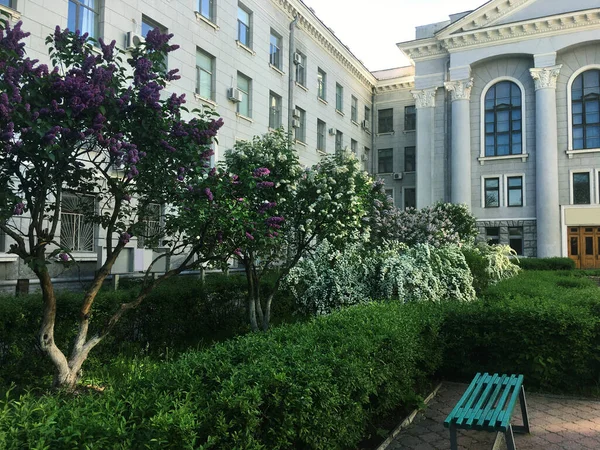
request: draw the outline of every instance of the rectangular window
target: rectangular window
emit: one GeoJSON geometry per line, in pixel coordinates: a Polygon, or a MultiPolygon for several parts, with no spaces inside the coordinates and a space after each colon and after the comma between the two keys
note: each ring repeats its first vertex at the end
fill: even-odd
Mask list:
{"type": "Polygon", "coordinates": [[[203,98],[207,99],[214,100],[214,85],[215,87],[214,72],[215,58],[209,54],[200,49],[197,49],[196,56],[196,94],[203,98]]]}
{"type": "MultiPolygon", "coordinates": [[[[97,29],[98,31],[98,6],[99,0],[69,0],[68,15],[68,21],[67,25],[70,31],[80,30],[81,34],[88,33],[90,37],[98,38],[97,29]]],[[[9,0],[1,2],[1,4],[11,7],[13,2],[9,0]]]]}
{"type": "MultiPolygon", "coordinates": [[[[149,31],[157,29],[162,33],[167,33],[167,28],[155,21],[145,16],[142,16],[142,22],[141,29],[142,35],[145,39],[149,31]]],[[[164,64],[166,69],[168,65],[168,57],[169,56],[165,55],[164,64]]]]}
{"type": "Polygon", "coordinates": [[[335,141],[335,150],[337,151],[341,151],[343,148],[343,134],[341,131],[337,130],[336,132],[335,141]]]}
{"type": "Polygon", "coordinates": [[[364,120],[371,121],[371,109],[367,106],[365,106],[364,109],[364,120]]]}
{"type": "Polygon", "coordinates": [[[327,77],[326,72],[321,69],[322,68],[318,68],[318,97],[323,100],[326,100],[326,81],[327,77]]]}
{"type": "Polygon", "coordinates": [[[351,139],[351,150],[354,155],[357,156],[358,146],[357,140],[351,139]]]}
{"type": "Polygon", "coordinates": [[[161,221],[162,209],[160,204],[152,203],[144,207],[140,214],[141,231],[137,234],[137,248],[155,248],[161,246],[161,238],[163,233],[161,221]]]}
{"type": "Polygon", "coordinates": [[[404,209],[411,208],[416,208],[416,192],[415,188],[405,188],[404,191],[404,209]]]}
{"type": "Polygon", "coordinates": [[[242,96],[241,101],[237,103],[237,113],[243,116],[247,117],[251,117],[251,86],[252,82],[251,79],[242,74],[243,73],[238,72],[237,81],[237,89],[241,92],[242,96]]]}
{"type": "Polygon", "coordinates": [[[378,133],[390,133],[394,131],[393,126],[393,108],[385,109],[378,110],[378,133]]]}
{"type": "Polygon", "coordinates": [[[523,227],[508,227],[509,241],[509,246],[515,251],[517,255],[523,255],[523,227]]]}
{"type": "Polygon", "coordinates": [[[214,10],[214,0],[197,0],[197,11],[204,17],[213,23],[215,21],[214,10]]]}
{"type": "Polygon", "coordinates": [[[63,193],[61,201],[60,226],[60,244],[72,251],[94,251],[94,223],[88,219],[94,214],[95,200],[93,196],[87,196],[70,193],[63,193]]]}
{"type": "MultiPolygon", "coordinates": [[[[2,5],[11,8],[15,8],[14,4],[14,0],[0,0],[0,5],[2,5]]],[[[0,251],[3,251],[1,248],[0,249],[0,251]]],[[[73,28],[72,31],[75,31],[73,28]]]]}
{"type": "Polygon", "coordinates": [[[238,42],[251,49],[251,22],[252,12],[240,4],[238,4],[238,42]]]}
{"type": "Polygon", "coordinates": [[[340,111],[341,113],[343,110],[343,87],[338,83],[336,83],[336,110],[340,111]]]}
{"type": "Polygon", "coordinates": [[[299,113],[299,127],[295,128],[295,139],[298,141],[302,142],[306,142],[306,112],[302,109],[296,106],[296,109],[299,113]]]}
{"type": "Polygon", "coordinates": [[[572,190],[573,204],[591,204],[590,185],[590,172],[581,172],[579,173],[572,173],[572,190]]]}
{"type": "Polygon", "coordinates": [[[500,185],[499,178],[485,178],[484,181],[484,208],[494,208],[500,206],[500,185]]]}
{"type": "Polygon", "coordinates": [[[416,146],[409,146],[404,148],[404,172],[416,172],[416,152],[415,154],[416,146]]]}
{"type": "Polygon", "coordinates": [[[299,58],[296,64],[296,82],[302,86],[306,86],[306,55],[298,51],[295,51],[299,58]]]}
{"type": "Polygon", "coordinates": [[[523,176],[511,176],[507,178],[507,206],[512,207],[518,207],[523,206],[523,176]]]}
{"type": "Polygon", "coordinates": [[[270,37],[270,61],[269,59],[270,64],[280,70],[282,69],[282,40],[281,36],[272,29],[271,28],[270,37]]]}
{"type": "Polygon", "coordinates": [[[409,106],[406,106],[404,110],[404,131],[412,131],[416,129],[416,107],[413,105],[409,106]]]}
{"type": "Polygon", "coordinates": [[[378,173],[393,173],[393,149],[389,148],[385,149],[378,149],[378,173]]]}
{"type": "Polygon", "coordinates": [[[500,228],[498,227],[487,227],[485,228],[486,236],[486,240],[489,245],[498,245],[500,242],[500,228]]]}
{"type": "Polygon", "coordinates": [[[326,150],[326,123],[318,118],[317,123],[317,149],[323,152],[327,151],[326,150]]]}
{"type": "Polygon", "coordinates": [[[393,201],[394,199],[394,190],[392,189],[387,189],[386,188],[385,193],[388,198],[389,199],[393,201]]]}
{"type": "Polygon", "coordinates": [[[358,122],[358,101],[356,97],[352,96],[351,97],[351,120],[355,122],[358,122]]]}
{"type": "Polygon", "coordinates": [[[269,96],[269,127],[273,129],[279,128],[282,124],[282,97],[270,91],[269,96]]]}

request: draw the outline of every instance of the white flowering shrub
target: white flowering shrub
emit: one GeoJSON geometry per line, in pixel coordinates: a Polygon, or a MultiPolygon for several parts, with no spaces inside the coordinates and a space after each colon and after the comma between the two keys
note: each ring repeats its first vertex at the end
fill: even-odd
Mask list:
{"type": "Polygon", "coordinates": [[[484,291],[489,285],[514,276],[520,272],[521,268],[512,261],[516,254],[508,245],[489,245],[484,243],[480,243],[476,245],[469,245],[462,248],[462,252],[466,259],[468,265],[474,278],[474,287],[478,293],[484,291]]]}

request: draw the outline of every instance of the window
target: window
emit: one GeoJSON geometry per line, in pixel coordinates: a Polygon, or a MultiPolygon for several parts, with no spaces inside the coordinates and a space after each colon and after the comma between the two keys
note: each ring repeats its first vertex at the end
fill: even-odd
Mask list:
{"type": "Polygon", "coordinates": [[[335,150],[337,151],[341,151],[343,148],[343,134],[341,131],[337,130],[336,132],[335,141],[335,150]]]}
{"type": "Polygon", "coordinates": [[[242,100],[237,103],[237,113],[243,116],[247,117],[251,117],[251,79],[242,74],[243,73],[238,72],[237,81],[237,89],[241,92],[242,96],[242,100]]]}
{"type": "Polygon", "coordinates": [[[522,139],[522,91],[515,82],[505,80],[497,83],[490,87],[485,96],[484,104],[485,132],[485,156],[500,156],[523,154],[522,139]]]}
{"type": "Polygon", "coordinates": [[[295,139],[298,141],[302,142],[306,142],[306,112],[302,109],[298,107],[296,107],[296,108],[299,113],[299,127],[295,128],[295,139]]]}
{"type": "Polygon", "coordinates": [[[572,174],[572,194],[573,204],[591,204],[590,183],[590,172],[579,172],[572,174]]]}
{"type": "Polygon", "coordinates": [[[486,236],[486,240],[489,245],[498,245],[500,242],[500,227],[486,227],[485,230],[486,236]]]}
{"type": "MultiPolygon", "coordinates": [[[[142,22],[141,29],[142,35],[145,39],[148,33],[148,32],[152,30],[157,29],[163,34],[167,32],[167,28],[163,26],[157,22],[145,16],[142,16],[142,22]]],[[[165,55],[164,64],[166,69],[168,63],[168,57],[169,56],[165,55]]]]}
{"type": "Polygon", "coordinates": [[[60,229],[60,244],[74,252],[79,251],[94,251],[94,226],[92,221],[87,219],[93,215],[95,204],[94,197],[75,194],[73,193],[63,193],[61,201],[61,211],[60,218],[61,222],[60,229]]]}
{"type": "Polygon", "coordinates": [[[279,128],[282,124],[282,97],[272,92],[269,92],[269,127],[273,129],[279,128]]]}
{"type": "Polygon", "coordinates": [[[404,191],[404,209],[411,208],[416,208],[416,189],[414,188],[405,188],[404,191]]]}
{"type": "Polygon", "coordinates": [[[405,147],[404,152],[404,172],[416,172],[416,152],[415,154],[416,146],[408,146],[410,147],[405,147]]]}
{"type": "Polygon", "coordinates": [[[508,227],[509,241],[509,246],[515,251],[517,255],[523,255],[523,227],[508,227]]]}
{"type": "Polygon", "coordinates": [[[197,0],[197,11],[204,17],[210,21],[214,22],[214,0],[197,0]]]}
{"type": "Polygon", "coordinates": [[[296,65],[296,82],[302,86],[306,86],[306,55],[298,51],[295,52],[299,55],[299,61],[296,65]]]}
{"type": "Polygon", "coordinates": [[[322,68],[318,68],[318,97],[323,100],[326,100],[326,81],[327,77],[326,72],[321,69],[322,68]]]}
{"type": "Polygon", "coordinates": [[[507,200],[507,207],[518,207],[523,206],[523,176],[510,176],[506,178],[507,200]]]}
{"type": "Polygon", "coordinates": [[[371,109],[367,106],[365,106],[364,109],[364,120],[368,121],[369,123],[371,120],[371,109]]]}
{"type": "Polygon", "coordinates": [[[394,198],[394,189],[385,189],[385,193],[387,198],[393,202],[394,198]]]}
{"type": "Polygon", "coordinates": [[[378,173],[393,173],[393,149],[389,148],[385,149],[378,149],[378,173]]]}
{"type": "Polygon", "coordinates": [[[209,54],[200,49],[197,49],[196,56],[196,94],[203,98],[207,99],[214,100],[214,88],[215,84],[214,79],[214,72],[215,58],[209,54]]]}
{"type": "Polygon", "coordinates": [[[378,133],[389,133],[393,132],[393,108],[385,109],[378,110],[378,133]]]}
{"type": "Polygon", "coordinates": [[[500,206],[500,179],[495,177],[496,178],[488,178],[484,179],[484,208],[494,208],[500,206]]]}
{"type": "Polygon", "coordinates": [[[238,4],[238,42],[246,47],[251,48],[251,18],[252,14],[250,11],[240,4],[238,4]]]}
{"type": "Polygon", "coordinates": [[[352,96],[351,97],[351,120],[355,122],[358,122],[358,101],[356,97],[352,96]]]}
{"type": "MultiPolygon", "coordinates": [[[[68,17],[68,28],[72,31],[80,30],[82,34],[84,33],[88,33],[90,37],[98,38],[97,29],[98,31],[98,6],[99,0],[69,0],[68,17]]],[[[12,7],[12,0],[5,0],[0,3],[6,6],[12,7]]]]}
{"type": "Polygon", "coordinates": [[[358,144],[356,140],[352,139],[351,140],[351,150],[352,152],[356,157],[358,149],[358,144]]]}
{"type": "Polygon", "coordinates": [[[416,128],[416,109],[414,105],[404,107],[404,131],[414,131],[416,128]]]}
{"type": "Polygon", "coordinates": [[[326,123],[318,118],[317,123],[317,149],[323,152],[327,151],[326,150],[326,123]]]}
{"type": "Polygon", "coordinates": [[[137,236],[137,248],[155,248],[161,245],[162,227],[161,221],[162,209],[160,204],[151,203],[140,211],[140,218],[141,229],[137,236]]]}
{"type": "Polygon", "coordinates": [[[282,69],[282,55],[281,44],[282,40],[281,36],[272,29],[271,28],[270,39],[270,61],[269,59],[270,64],[280,70],[282,69]]]}
{"type": "Polygon", "coordinates": [[[336,83],[336,110],[340,111],[341,113],[343,110],[343,87],[338,83],[336,83]]]}
{"type": "MultiPolygon", "coordinates": [[[[14,0],[0,0],[0,5],[2,5],[11,8],[15,9],[14,0]]],[[[73,31],[75,30],[73,29],[71,30],[73,31]]],[[[0,247],[0,251],[2,251],[1,249],[0,247]]],[[[68,27],[71,29],[70,26],[68,27]]],[[[70,18],[70,13],[69,16],[70,18]]]]}
{"type": "Polygon", "coordinates": [[[573,150],[600,148],[600,69],[594,69],[583,72],[574,79],[571,89],[573,150]]]}

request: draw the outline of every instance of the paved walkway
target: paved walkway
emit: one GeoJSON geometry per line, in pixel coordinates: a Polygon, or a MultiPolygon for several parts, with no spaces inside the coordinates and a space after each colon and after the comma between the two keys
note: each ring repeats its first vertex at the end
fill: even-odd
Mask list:
{"type": "MultiPolygon", "coordinates": [[[[588,449],[600,450],[600,402],[574,398],[534,394],[526,392],[531,431],[529,435],[515,434],[516,450],[550,450],[567,449],[571,450],[588,449]]],[[[449,449],[449,431],[443,427],[443,422],[467,388],[467,384],[445,383],[431,401],[424,412],[418,414],[412,424],[398,435],[386,450],[414,449],[418,450],[449,449]]],[[[482,450],[491,449],[495,439],[495,434],[481,431],[467,431],[459,430],[458,435],[459,449],[482,450]]],[[[513,416],[513,423],[517,425],[522,423],[518,401],[513,416]]],[[[497,448],[506,449],[504,441],[497,448]]]]}

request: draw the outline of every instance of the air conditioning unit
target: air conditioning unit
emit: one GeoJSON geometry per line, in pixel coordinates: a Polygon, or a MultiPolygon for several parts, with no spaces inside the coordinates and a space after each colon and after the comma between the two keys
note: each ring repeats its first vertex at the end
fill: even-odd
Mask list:
{"type": "Polygon", "coordinates": [[[303,60],[302,55],[299,53],[295,52],[293,56],[293,60],[294,64],[298,65],[302,64],[303,60]]]}
{"type": "Polygon", "coordinates": [[[402,180],[403,178],[403,173],[401,172],[399,173],[394,173],[393,175],[393,179],[396,180],[402,180]]]}
{"type": "Polygon", "coordinates": [[[296,119],[293,119],[292,123],[292,127],[295,128],[300,128],[300,120],[296,119]]]}
{"type": "Polygon", "coordinates": [[[228,89],[227,94],[228,99],[233,102],[238,103],[242,101],[242,92],[238,89],[233,87],[228,89]]]}
{"type": "Polygon", "coordinates": [[[328,132],[329,132],[329,135],[336,135],[336,129],[334,128],[330,128],[328,132]]]}
{"type": "Polygon", "coordinates": [[[130,32],[132,31],[126,33],[126,47],[127,49],[131,49],[137,47],[145,41],[144,37],[134,32],[130,32]]]}
{"type": "Polygon", "coordinates": [[[368,120],[363,120],[362,123],[362,128],[366,131],[370,131],[370,121],[368,120]]]}
{"type": "Polygon", "coordinates": [[[369,158],[367,154],[362,154],[361,157],[361,161],[366,162],[367,162],[369,158]]]}
{"type": "Polygon", "coordinates": [[[293,118],[295,118],[299,119],[300,117],[300,110],[298,109],[294,109],[293,112],[293,118]]]}

